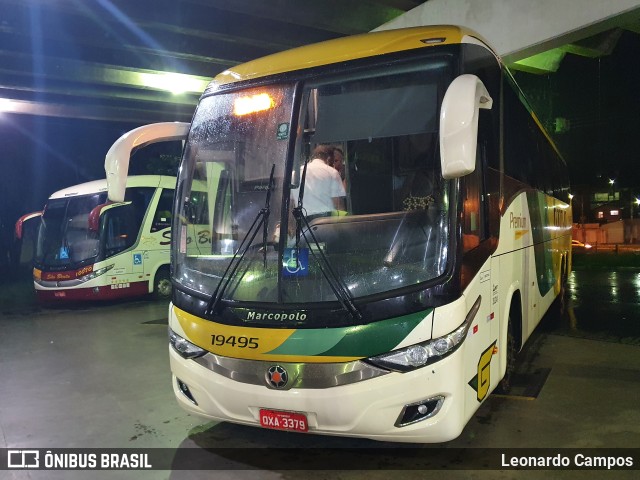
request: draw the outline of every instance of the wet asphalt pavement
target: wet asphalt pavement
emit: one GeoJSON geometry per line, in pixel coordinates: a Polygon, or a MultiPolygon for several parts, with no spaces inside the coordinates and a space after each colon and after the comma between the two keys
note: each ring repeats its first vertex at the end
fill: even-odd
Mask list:
{"type": "MultiPolygon", "coordinates": [[[[109,479],[298,479],[380,480],[401,475],[406,479],[439,478],[466,479],[543,479],[544,471],[486,470],[487,459],[470,459],[469,454],[497,456],[510,449],[552,449],[550,453],[566,453],[572,449],[608,449],[640,446],[640,411],[637,406],[640,385],[640,269],[574,270],[568,280],[566,309],[564,315],[547,315],[525,346],[518,360],[518,372],[525,383],[515,395],[490,395],[469,422],[459,438],[443,444],[404,446],[367,440],[294,434],[203,420],[181,411],[172,395],[167,350],[166,303],[146,300],[52,309],[42,308],[20,296],[29,288],[16,288],[0,304],[0,385],[11,386],[0,390],[0,448],[163,448],[171,455],[190,449],[205,454],[202,470],[168,470],[140,472],[0,471],[0,478],[33,480],[102,478],[109,479]]],[[[546,478],[599,479],[614,471],[555,471],[546,478]]],[[[631,469],[607,478],[637,478],[631,469]]]]}
{"type": "Polygon", "coordinates": [[[562,318],[545,319],[544,329],[551,333],[635,345],[640,345],[640,271],[619,269],[618,271],[591,270],[578,270],[571,273],[567,286],[567,311],[562,318]]]}

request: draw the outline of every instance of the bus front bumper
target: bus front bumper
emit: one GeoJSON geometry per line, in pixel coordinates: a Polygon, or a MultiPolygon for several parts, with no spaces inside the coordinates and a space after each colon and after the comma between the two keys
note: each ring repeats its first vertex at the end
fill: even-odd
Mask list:
{"type": "Polygon", "coordinates": [[[437,363],[406,373],[392,373],[354,383],[328,388],[277,390],[258,385],[239,382],[214,372],[193,360],[185,360],[169,346],[173,388],[179,405],[188,412],[209,419],[260,427],[260,410],[265,409],[303,414],[307,420],[309,433],[366,438],[382,441],[429,443],[447,441],[458,437],[468,419],[465,414],[463,382],[457,381],[462,373],[463,347],[437,363]],[[432,416],[404,426],[396,426],[408,406],[431,400],[440,399],[440,405],[432,416]]]}

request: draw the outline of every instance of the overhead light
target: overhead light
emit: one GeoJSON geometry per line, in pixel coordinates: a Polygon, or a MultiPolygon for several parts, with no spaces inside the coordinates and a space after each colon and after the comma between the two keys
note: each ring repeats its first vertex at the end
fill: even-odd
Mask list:
{"type": "Polygon", "coordinates": [[[147,87],[163,90],[176,94],[191,92],[199,93],[203,92],[206,87],[208,82],[199,78],[189,75],[170,72],[164,72],[152,73],[140,72],[138,75],[140,80],[140,84],[147,87]]]}
{"type": "Polygon", "coordinates": [[[10,99],[4,98],[0,98],[0,112],[9,112],[14,111],[16,106],[16,102],[10,99]]]}

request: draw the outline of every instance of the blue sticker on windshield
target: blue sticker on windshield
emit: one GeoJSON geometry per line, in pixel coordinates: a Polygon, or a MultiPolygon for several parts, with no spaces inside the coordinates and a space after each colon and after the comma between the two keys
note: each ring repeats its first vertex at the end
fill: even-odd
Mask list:
{"type": "Polygon", "coordinates": [[[306,276],[308,273],[308,266],[309,250],[306,248],[285,248],[283,256],[283,276],[306,276]]]}
{"type": "Polygon", "coordinates": [[[68,247],[64,246],[60,248],[59,255],[59,259],[69,259],[69,251],[68,247]]]}

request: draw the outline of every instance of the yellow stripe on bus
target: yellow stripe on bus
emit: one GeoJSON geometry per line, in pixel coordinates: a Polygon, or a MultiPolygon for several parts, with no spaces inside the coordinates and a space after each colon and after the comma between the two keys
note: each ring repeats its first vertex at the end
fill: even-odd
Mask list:
{"type": "Polygon", "coordinates": [[[432,45],[459,44],[465,35],[477,35],[463,27],[447,26],[427,26],[396,30],[390,30],[338,38],[315,44],[308,45],[277,53],[241,64],[224,71],[214,78],[213,84],[220,85],[314,67],[390,53],[428,47],[432,45]],[[428,39],[439,39],[436,43],[429,43],[428,39]]]}
{"type": "Polygon", "coordinates": [[[198,346],[217,355],[234,358],[267,361],[298,363],[337,363],[353,361],[361,357],[329,356],[277,355],[269,353],[284,343],[297,329],[291,329],[246,327],[226,325],[203,319],[182,310],[174,306],[174,313],[184,332],[186,339],[198,346]]]}

